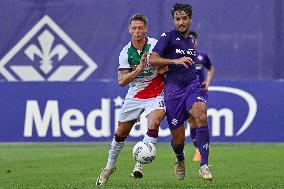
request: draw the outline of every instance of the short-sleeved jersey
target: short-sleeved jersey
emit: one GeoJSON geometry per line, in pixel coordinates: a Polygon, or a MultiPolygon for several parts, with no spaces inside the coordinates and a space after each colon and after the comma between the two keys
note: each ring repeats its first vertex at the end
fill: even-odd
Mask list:
{"type": "MultiPolygon", "coordinates": [[[[164,79],[163,75],[158,74],[155,68],[149,65],[147,65],[137,77],[129,84],[129,89],[126,98],[130,98],[145,99],[154,98],[158,96],[163,95],[164,85],[164,79]]],[[[119,71],[126,70],[130,71],[135,70],[138,65],[140,64],[140,60],[142,56],[145,52],[152,52],[153,47],[156,45],[157,40],[153,38],[147,38],[147,42],[144,46],[142,51],[137,50],[130,42],[124,47],[120,53],[119,60],[119,71]]]]}
{"type": "MultiPolygon", "coordinates": [[[[194,42],[193,37],[189,36],[185,38],[175,29],[168,32],[162,34],[156,45],[152,51],[159,54],[162,58],[177,59],[185,56],[190,58],[195,59],[196,53],[194,47],[194,42]]],[[[177,98],[185,94],[184,92],[189,90],[190,82],[196,78],[196,69],[194,64],[186,68],[182,65],[177,65],[173,64],[169,66],[169,71],[165,75],[165,99],[172,99],[177,98]]]]}
{"type": "Polygon", "coordinates": [[[197,72],[198,77],[199,75],[199,79],[200,83],[203,83],[207,76],[207,71],[205,71],[211,69],[211,67],[212,65],[210,60],[207,54],[197,51],[195,61],[195,65],[197,72]]]}

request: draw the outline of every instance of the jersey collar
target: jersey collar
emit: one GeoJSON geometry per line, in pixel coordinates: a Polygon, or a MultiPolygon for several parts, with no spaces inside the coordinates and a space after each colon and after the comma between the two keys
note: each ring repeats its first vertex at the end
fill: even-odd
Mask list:
{"type": "Polygon", "coordinates": [[[132,40],[131,42],[131,46],[135,49],[136,49],[136,50],[141,56],[145,51],[145,49],[148,43],[148,37],[145,37],[146,39],[145,43],[142,49],[142,51],[141,51],[135,48],[133,44],[132,45],[132,40]]]}
{"type": "Polygon", "coordinates": [[[193,38],[189,35],[185,38],[185,36],[184,38],[182,34],[181,36],[181,34],[176,28],[172,30],[174,31],[174,33],[179,37],[186,39],[191,38],[193,38]]]}
{"type": "MultiPolygon", "coordinates": [[[[144,50],[144,49],[146,46],[148,42],[148,37],[145,37],[146,39],[145,43],[142,49],[143,52],[144,50]]],[[[138,49],[136,49],[132,43],[132,40],[131,42],[131,46],[137,50],[138,51],[138,49]]]]}

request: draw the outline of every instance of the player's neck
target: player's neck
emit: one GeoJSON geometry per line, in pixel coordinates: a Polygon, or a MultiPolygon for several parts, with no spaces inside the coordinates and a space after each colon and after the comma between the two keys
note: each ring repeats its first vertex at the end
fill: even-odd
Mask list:
{"type": "Polygon", "coordinates": [[[138,50],[143,50],[144,47],[147,40],[146,37],[141,40],[132,40],[131,42],[134,47],[138,50]]]}
{"type": "Polygon", "coordinates": [[[187,38],[189,35],[189,30],[188,30],[184,32],[178,32],[185,38],[187,38]]]}

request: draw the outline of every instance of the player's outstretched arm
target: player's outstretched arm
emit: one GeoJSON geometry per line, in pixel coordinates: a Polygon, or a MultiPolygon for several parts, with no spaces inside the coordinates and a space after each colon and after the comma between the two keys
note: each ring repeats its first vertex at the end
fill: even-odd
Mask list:
{"type": "Polygon", "coordinates": [[[146,61],[147,53],[144,53],[140,61],[140,63],[134,70],[130,72],[129,70],[118,71],[118,79],[119,85],[123,87],[124,86],[128,84],[134,80],[141,72],[146,66],[147,65],[146,61]]]}
{"type": "Polygon", "coordinates": [[[206,91],[208,91],[208,87],[209,87],[214,77],[214,72],[215,72],[213,64],[210,68],[211,69],[208,69],[207,75],[207,79],[203,85],[203,89],[206,91]]]}
{"type": "Polygon", "coordinates": [[[182,65],[187,68],[189,67],[187,66],[193,64],[193,60],[189,57],[182,57],[178,59],[170,59],[162,58],[158,53],[154,52],[153,51],[150,55],[149,62],[150,65],[155,66],[164,66],[172,64],[177,64],[182,65]]]}
{"type": "Polygon", "coordinates": [[[156,69],[158,73],[162,75],[166,73],[168,70],[169,72],[169,67],[167,66],[157,66],[156,69]]]}

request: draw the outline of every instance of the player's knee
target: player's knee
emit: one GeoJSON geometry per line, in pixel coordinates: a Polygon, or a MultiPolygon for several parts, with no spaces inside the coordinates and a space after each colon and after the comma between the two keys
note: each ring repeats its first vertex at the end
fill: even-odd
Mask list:
{"type": "Polygon", "coordinates": [[[159,130],[160,125],[160,121],[156,119],[157,120],[151,120],[149,123],[149,127],[148,125],[149,129],[151,129],[159,130]]]}
{"type": "Polygon", "coordinates": [[[200,121],[202,125],[207,125],[207,115],[206,114],[202,114],[200,117],[200,121]]]}
{"type": "Polygon", "coordinates": [[[208,116],[204,113],[200,113],[199,115],[198,113],[198,117],[197,115],[195,119],[196,123],[196,126],[199,127],[203,126],[208,124],[207,117],[208,116]]]}
{"type": "Polygon", "coordinates": [[[182,134],[178,135],[173,136],[173,140],[174,144],[183,144],[185,141],[185,136],[182,134]]]}
{"type": "Polygon", "coordinates": [[[177,138],[176,136],[175,139],[174,137],[172,141],[173,143],[173,144],[177,145],[184,144],[185,140],[183,137],[177,138]]]}
{"type": "Polygon", "coordinates": [[[208,117],[204,114],[200,116],[198,122],[198,127],[205,126],[208,124],[207,118],[208,117]]]}
{"type": "Polygon", "coordinates": [[[189,118],[188,121],[190,125],[190,128],[197,128],[196,122],[193,118],[189,118]]]}
{"type": "Polygon", "coordinates": [[[185,140],[185,130],[183,126],[181,126],[173,130],[171,130],[171,132],[173,139],[174,144],[183,144],[185,140]]]}

